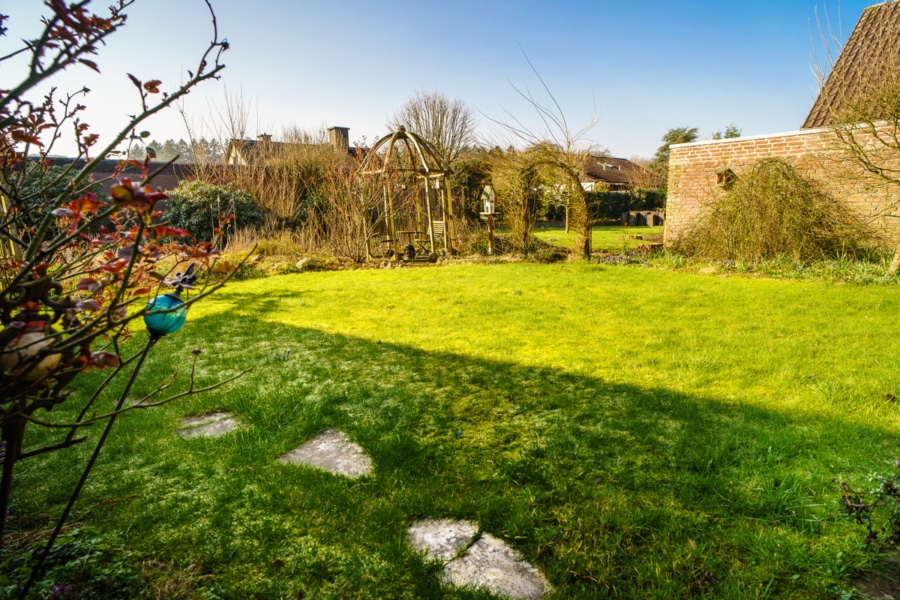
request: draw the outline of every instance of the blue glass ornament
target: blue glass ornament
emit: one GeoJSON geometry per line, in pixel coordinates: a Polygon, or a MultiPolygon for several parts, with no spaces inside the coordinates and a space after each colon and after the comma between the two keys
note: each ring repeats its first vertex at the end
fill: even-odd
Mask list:
{"type": "Polygon", "coordinates": [[[186,321],[186,310],[179,295],[171,293],[153,298],[147,305],[147,312],[143,318],[148,331],[155,337],[161,337],[179,330],[186,321]],[[166,313],[170,309],[176,309],[166,313]]]}

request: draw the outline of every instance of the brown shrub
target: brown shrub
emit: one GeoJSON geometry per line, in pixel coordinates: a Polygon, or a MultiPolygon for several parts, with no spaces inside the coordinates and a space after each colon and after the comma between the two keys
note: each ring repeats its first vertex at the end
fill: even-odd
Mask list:
{"type": "Polygon", "coordinates": [[[754,164],[750,170],[737,179],[725,195],[708,206],[699,220],[676,244],[676,249],[687,254],[718,260],[739,260],[752,262],[786,256],[795,260],[812,260],[832,257],[838,254],[854,254],[872,242],[873,236],[844,203],[821,192],[800,176],[788,162],[779,158],[766,158],[754,164]]]}

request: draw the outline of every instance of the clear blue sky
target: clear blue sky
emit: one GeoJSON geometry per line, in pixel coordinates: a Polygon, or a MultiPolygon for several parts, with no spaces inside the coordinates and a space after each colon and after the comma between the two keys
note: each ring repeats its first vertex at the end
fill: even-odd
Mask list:
{"type": "MultiPolygon", "coordinates": [[[[312,130],[331,125],[349,126],[352,141],[385,135],[388,116],[418,90],[438,90],[476,109],[480,125],[508,111],[529,122],[534,112],[518,98],[513,85],[539,93],[539,85],[520,52],[525,50],[576,128],[590,122],[595,106],[599,122],[587,137],[616,156],[652,156],[666,130],[678,126],[698,127],[703,138],[733,122],[746,136],[798,129],[815,98],[817,83],[811,68],[814,41],[818,42],[816,12],[829,15],[835,35],[846,39],[865,7],[879,3],[874,0],[834,0],[757,0],[753,2],[632,0],[459,0],[455,2],[292,0],[213,0],[221,33],[231,44],[222,81],[194,91],[184,107],[197,132],[212,132],[216,112],[224,105],[224,89],[241,94],[250,107],[249,134],[279,134],[289,126],[312,130]]],[[[62,89],[91,87],[89,122],[97,133],[109,135],[123,115],[135,112],[136,92],[124,73],[163,80],[165,89],[178,82],[195,62],[211,33],[203,0],[138,0],[126,25],[99,54],[102,76],[80,67],[55,82],[62,89]]],[[[0,0],[0,12],[10,15],[8,38],[0,42],[0,54],[12,50],[14,39],[33,35],[43,3],[39,0],[0,0]]],[[[188,137],[181,117],[175,110],[145,125],[155,139],[188,137]]],[[[0,68],[4,88],[20,78],[14,64],[0,68]]],[[[95,0],[96,11],[106,6],[109,0],[95,0]]]]}

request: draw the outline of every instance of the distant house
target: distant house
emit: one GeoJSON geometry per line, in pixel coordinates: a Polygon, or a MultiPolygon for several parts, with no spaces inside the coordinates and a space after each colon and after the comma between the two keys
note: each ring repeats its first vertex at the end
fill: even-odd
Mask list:
{"type": "Polygon", "coordinates": [[[611,191],[633,191],[638,187],[647,187],[656,188],[660,187],[665,183],[663,179],[651,173],[639,165],[626,159],[609,157],[591,157],[586,161],[584,177],[582,181],[582,185],[586,191],[593,191],[596,186],[611,191]]]}
{"type": "Polygon", "coordinates": [[[331,147],[337,154],[349,157],[361,157],[362,150],[349,144],[349,128],[343,127],[332,127],[328,129],[329,141],[325,144],[308,144],[297,142],[282,142],[272,141],[272,136],[267,134],[259,135],[256,140],[242,139],[231,139],[226,150],[225,159],[226,164],[239,166],[262,165],[273,159],[286,156],[291,152],[303,147],[314,148],[331,147]]]}

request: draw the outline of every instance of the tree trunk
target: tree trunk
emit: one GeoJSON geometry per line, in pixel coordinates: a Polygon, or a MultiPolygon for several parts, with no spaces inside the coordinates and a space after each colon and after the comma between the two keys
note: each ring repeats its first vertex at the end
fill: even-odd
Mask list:
{"type": "Polygon", "coordinates": [[[21,451],[26,423],[25,419],[18,417],[12,417],[6,421],[2,428],[2,440],[5,444],[5,451],[3,461],[2,477],[0,475],[0,549],[4,545],[10,493],[13,477],[13,471],[15,463],[21,451]]]}
{"type": "Polygon", "coordinates": [[[565,232],[567,235],[570,231],[569,212],[569,207],[567,203],[564,207],[565,211],[565,232]]]}
{"type": "Polygon", "coordinates": [[[585,260],[590,261],[592,257],[592,224],[589,218],[585,224],[584,237],[584,243],[583,252],[585,260]]]}

